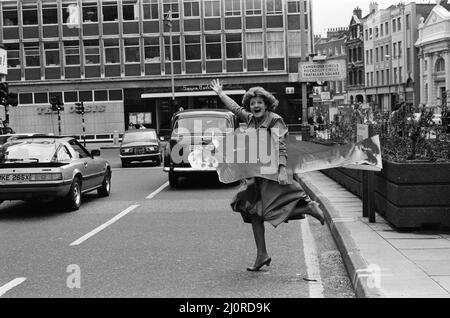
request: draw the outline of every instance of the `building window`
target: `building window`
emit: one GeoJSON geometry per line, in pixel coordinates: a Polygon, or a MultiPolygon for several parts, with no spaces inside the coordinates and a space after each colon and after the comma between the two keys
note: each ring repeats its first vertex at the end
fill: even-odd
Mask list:
{"type": "Polygon", "coordinates": [[[199,2],[198,0],[194,1],[190,0],[191,1],[185,1],[183,2],[184,6],[184,16],[187,17],[199,17],[199,2]]]}
{"type": "Polygon", "coordinates": [[[44,43],[45,59],[45,65],[48,66],[59,66],[60,64],[59,47],[59,43],[57,42],[54,42],[50,43],[44,43]]]}
{"type": "Polygon", "coordinates": [[[282,12],[282,4],[281,0],[266,0],[266,6],[267,12],[266,10],[267,15],[272,15],[281,14],[282,12]]]}
{"type": "Polygon", "coordinates": [[[147,20],[152,20],[159,19],[158,8],[158,0],[143,0],[143,7],[144,19],[147,20]]]}
{"type": "Polygon", "coordinates": [[[200,35],[186,35],[185,38],[185,52],[186,60],[201,60],[201,46],[200,35]]]}
{"type": "Polygon", "coordinates": [[[268,58],[283,58],[284,56],[284,49],[283,32],[268,32],[267,35],[267,52],[268,58]]]}
{"type": "Polygon", "coordinates": [[[302,56],[301,47],[301,32],[299,31],[291,31],[289,32],[288,33],[288,55],[291,57],[300,57],[302,56]]]}
{"type": "Polygon", "coordinates": [[[392,20],[392,28],[393,30],[391,31],[396,32],[396,20],[394,20],[396,19],[392,20]]]}
{"type": "Polygon", "coordinates": [[[77,41],[64,41],[64,48],[65,64],[68,65],[80,65],[80,49],[79,42],[77,41]]]}
{"type": "Polygon", "coordinates": [[[385,27],[386,35],[389,35],[389,22],[385,22],[385,27]]]}
{"type": "Polygon", "coordinates": [[[100,64],[100,54],[99,41],[97,40],[85,40],[84,43],[84,49],[85,55],[84,53],[85,60],[85,64],[88,65],[92,65],[92,64],[96,65],[100,64]]]}
{"type": "Polygon", "coordinates": [[[397,27],[398,31],[401,31],[402,23],[401,24],[401,20],[400,16],[397,20],[397,27]]]}
{"type": "Polygon", "coordinates": [[[220,15],[220,0],[204,0],[204,16],[207,17],[219,17],[220,15]]]}
{"type": "Polygon", "coordinates": [[[123,20],[129,21],[138,20],[139,18],[139,3],[135,0],[122,0],[122,10],[123,20]]]}
{"type": "MultiPolygon", "coordinates": [[[[65,91],[64,93],[63,91],[64,98],[64,102],[78,102],[79,98],[78,97],[78,91],[65,91]]],[[[35,100],[37,99],[37,95],[35,92],[35,100]]]]}
{"type": "Polygon", "coordinates": [[[37,104],[47,104],[48,102],[48,93],[46,92],[42,92],[38,93],[34,93],[34,102],[37,104]]]}
{"type": "Polygon", "coordinates": [[[263,58],[263,37],[262,33],[247,33],[246,36],[247,59],[256,59],[263,58]]]}
{"type": "Polygon", "coordinates": [[[436,63],[436,72],[445,72],[445,60],[443,58],[439,58],[436,63]]]}
{"type": "Polygon", "coordinates": [[[103,22],[104,21],[118,21],[118,14],[117,1],[105,0],[102,3],[103,22]]]}
{"type": "Polygon", "coordinates": [[[83,1],[83,7],[82,11],[83,15],[83,22],[98,22],[98,11],[97,2],[92,2],[84,3],[83,1]]]}
{"type": "Polygon", "coordinates": [[[411,17],[408,13],[408,15],[406,15],[406,28],[407,30],[411,29],[411,17]]]}
{"type": "Polygon", "coordinates": [[[139,63],[140,61],[140,52],[139,39],[137,38],[125,38],[124,41],[125,59],[125,63],[139,63]]]}
{"type": "Polygon", "coordinates": [[[26,67],[39,67],[40,65],[40,56],[39,45],[37,45],[33,43],[24,43],[25,66],[26,67]]]}
{"type": "Polygon", "coordinates": [[[247,0],[245,1],[246,9],[246,15],[261,15],[262,13],[262,0],[247,0]]]}
{"type": "Polygon", "coordinates": [[[122,101],[123,99],[123,97],[122,90],[109,90],[109,100],[112,101],[122,101]]]}
{"type": "Polygon", "coordinates": [[[161,59],[160,56],[160,48],[159,37],[147,37],[149,38],[144,38],[144,54],[145,62],[148,63],[157,62],[159,63],[161,59]]]}
{"type": "Polygon", "coordinates": [[[206,55],[206,59],[210,60],[211,59],[220,59],[222,58],[221,49],[221,37],[220,35],[212,34],[206,34],[205,37],[206,55]]]}
{"type": "MultiPolygon", "coordinates": [[[[288,13],[300,13],[300,9],[301,3],[300,5],[300,0],[288,0],[287,6],[288,10],[288,13]]],[[[305,11],[307,11],[306,9],[305,11]]]]}
{"type": "Polygon", "coordinates": [[[231,59],[242,58],[242,38],[241,33],[233,33],[231,34],[227,34],[225,35],[226,41],[226,57],[231,59]]]}
{"type": "Polygon", "coordinates": [[[164,0],[163,3],[163,11],[164,15],[167,15],[169,12],[170,10],[171,14],[171,18],[174,19],[178,19],[179,17],[179,9],[178,0],[164,0]]]}
{"type": "Polygon", "coordinates": [[[227,0],[229,1],[225,1],[225,15],[228,16],[237,16],[241,15],[240,0],[227,0]]]}
{"type": "Polygon", "coordinates": [[[94,101],[107,101],[108,99],[108,91],[106,90],[95,90],[94,93],[94,101]]]}
{"type": "Polygon", "coordinates": [[[70,3],[63,3],[62,6],[62,15],[63,23],[68,24],[79,24],[79,9],[78,4],[74,1],[70,3]]]}
{"type": "MultiPolygon", "coordinates": [[[[172,36],[172,42],[173,60],[175,61],[179,61],[180,59],[180,37],[178,36],[172,36]]],[[[171,61],[171,55],[170,42],[170,38],[171,37],[168,36],[164,37],[165,57],[166,62],[167,61],[171,61]]]]}
{"type": "Polygon", "coordinates": [[[17,1],[15,1],[11,3],[4,2],[2,9],[3,21],[3,26],[11,26],[18,25],[18,14],[17,1]]]}
{"type": "Polygon", "coordinates": [[[25,4],[24,2],[23,7],[22,16],[24,25],[37,25],[38,23],[37,4],[25,4]]]}
{"type": "Polygon", "coordinates": [[[8,43],[10,44],[5,44],[5,47],[7,51],[7,62],[8,68],[20,68],[20,61],[19,44],[17,43],[8,43]]]}
{"type": "Polygon", "coordinates": [[[43,24],[58,24],[57,11],[57,7],[56,3],[43,3],[42,6],[42,14],[43,24]]]}
{"type": "Polygon", "coordinates": [[[104,42],[104,47],[105,55],[104,53],[105,64],[119,64],[120,62],[119,39],[105,39],[104,42]]]}

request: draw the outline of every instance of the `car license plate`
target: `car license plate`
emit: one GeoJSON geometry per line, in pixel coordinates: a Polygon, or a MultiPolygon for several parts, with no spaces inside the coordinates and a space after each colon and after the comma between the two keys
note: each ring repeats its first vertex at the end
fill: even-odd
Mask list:
{"type": "Polygon", "coordinates": [[[19,182],[23,182],[30,181],[30,174],[0,174],[0,182],[2,183],[19,182]]]}

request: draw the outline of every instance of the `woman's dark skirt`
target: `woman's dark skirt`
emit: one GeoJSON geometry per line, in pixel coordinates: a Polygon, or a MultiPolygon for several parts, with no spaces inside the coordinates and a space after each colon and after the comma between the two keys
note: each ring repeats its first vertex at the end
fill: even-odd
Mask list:
{"type": "Polygon", "coordinates": [[[265,221],[271,224],[275,227],[284,222],[294,219],[300,219],[305,217],[302,214],[299,218],[297,213],[295,213],[297,209],[305,207],[311,200],[298,182],[294,179],[292,184],[288,185],[281,185],[277,182],[259,177],[256,177],[251,179],[247,179],[241,186],[238,192],[233,199],[231,205],[233,211],[241,213],[243,219],[245,223],[251,223],[251,217],[256,215],[265,221]]]}

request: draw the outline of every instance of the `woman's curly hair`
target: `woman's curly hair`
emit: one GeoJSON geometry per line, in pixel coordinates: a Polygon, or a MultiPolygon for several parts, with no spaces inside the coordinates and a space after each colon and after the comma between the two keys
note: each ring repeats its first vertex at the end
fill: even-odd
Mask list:
{"type": "Polygon", "coordinates": [[[253,87],[248,90],[245,94],[243,98],[242,103],[244,108],[249,111],[250,109],[250,100],[255,97],[261,97],[264,101],[266,105],[268,111],[275,111],[279,104],[279,101],[270,93],[263,88],[261,87],[253,87]]]}

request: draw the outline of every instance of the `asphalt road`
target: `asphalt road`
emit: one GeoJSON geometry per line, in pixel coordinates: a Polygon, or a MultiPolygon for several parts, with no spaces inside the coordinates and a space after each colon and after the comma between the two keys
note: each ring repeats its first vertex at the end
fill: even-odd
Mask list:
{"type": "Polygon", "coordinates": [[[61,212],[62,208],[57,204],[34,205],[22,202],[4,202],[0,207],[0,297],[10,298],[33,297],[125,297],[204,298],[209,297],[236,298],[299,298],[316,297],[345,298],[354,297],[350,281],[328,228],[313,219],[291,222],[274,229],[271,225],[266,226],[267,247],[272,259],[272,265],[257,273],[245,271],[246,267],[252,265],[256,254],[251,226],[243,223],[240,215],[231,211],[229,202],[237,189],[235,185],[222,185],[214,178],[198,178],[184,181],[180,189],[171,189],[167,183],[167,176],[161,169],[150,164],[137,164],[125,169],[121,168],[117,149],[102,150],[102,156],[111,161],[113,169],[111,196],[107,198],[99,198],[95,192],[85,195],[81,209],[76,212],[61,212]]]}

